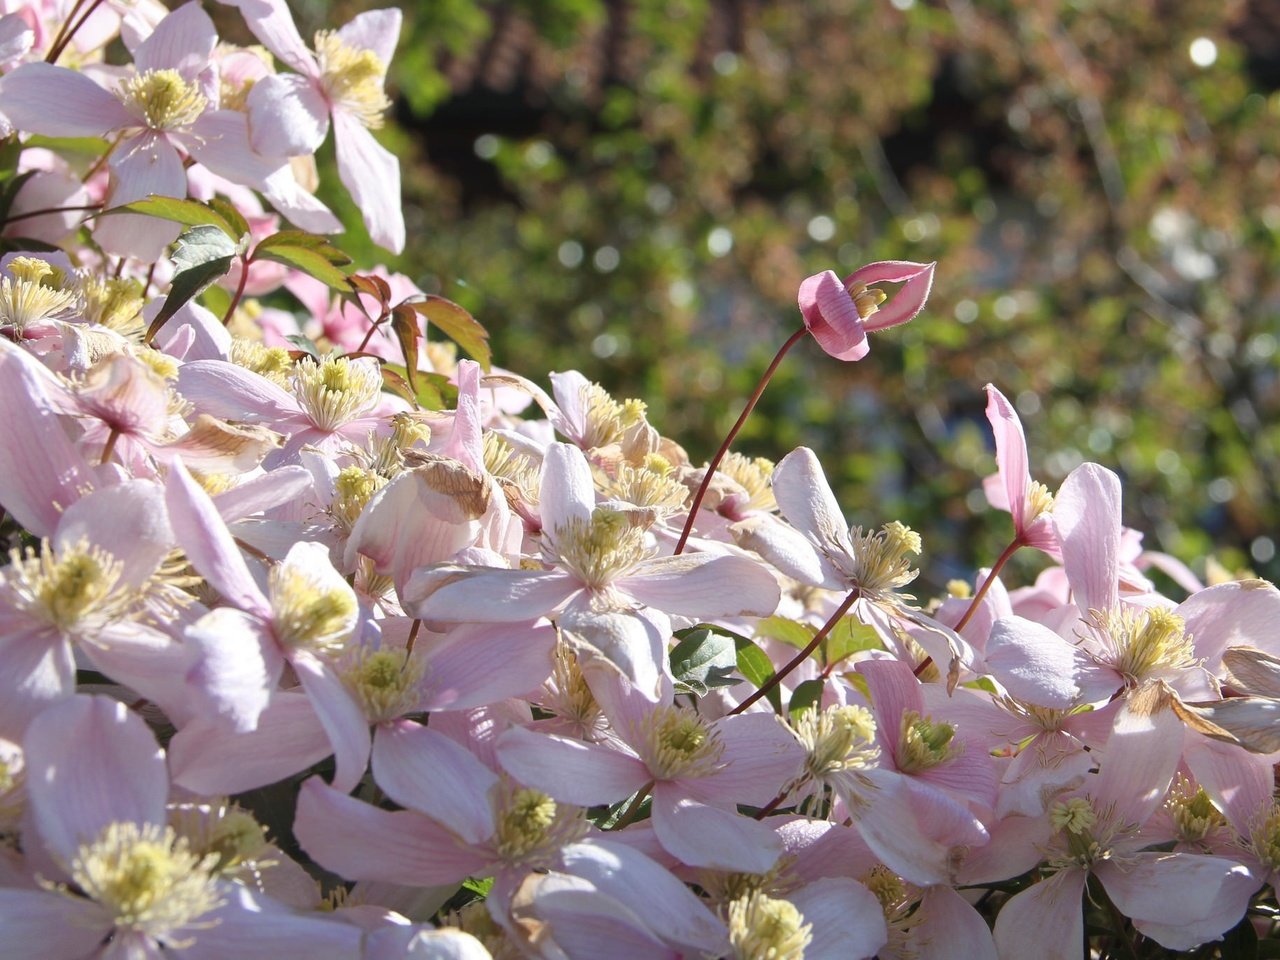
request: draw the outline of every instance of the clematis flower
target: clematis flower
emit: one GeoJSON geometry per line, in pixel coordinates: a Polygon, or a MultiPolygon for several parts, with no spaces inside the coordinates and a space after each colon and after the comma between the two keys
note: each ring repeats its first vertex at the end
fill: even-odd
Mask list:
{"type": "Polygon", "coordinates": [[[1044,485],[1031,480],[1025,435],[1017,413],[1004,395],[992,383],[985,386],[988,397],[986,415],[994,432],[998,473],[983,482],[988,499],[995,507],[1009,510],[1013,517],[1016,537],[1024,544],[1040,548],[1056,555],[1057,540],[1050,513],[1054,500],[1044,485]]]}
{"type": "Polygon", "coordinates": [[[931,288],[935,263],[925,264],[906,261],[880,261],[861,267],[842,281],[830,270],[808,277],[800,286],[798,300],[805,325],[825,352],[837,359],[853,361],[862,359],[869,351],[866,332],[881,330],[904,323],[914,318],[924,306],[931,288]],[[903,287],[891,300],[873,284],[903,282],[903,287]]]}
{"type": "Polygon", "coordinates": [[[246,100],[252,148],[267,156],[313,154],[325,138],[332,117],[339,176],[361,210],[372,240],[396,254],[404,249],[405,231],[400,202],[400,174],[398,158],[377,143],[368,130],[381,126],[383,113],[391,106],[383,88],[387,68],[400,34],[401,12],[395,8],[362,12],[337,31],[317,32],[314,52],[305,45],[283,0],[235,0],[251,30],[271,52],[300,73],[268,75],[255,82],[246,100]]]}

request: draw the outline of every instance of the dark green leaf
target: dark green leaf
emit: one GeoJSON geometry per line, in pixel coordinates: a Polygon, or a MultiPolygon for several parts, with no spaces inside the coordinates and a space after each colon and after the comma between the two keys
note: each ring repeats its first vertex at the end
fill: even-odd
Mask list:
{"type": "Polygon", "coordinates": [[[0,225],[7,222],[12,202],[24,184],[39,171],[31,170],[10,177],[0,188],[0,225]]]}
{"type": "Polygon", "coordinates": [[[119,213],[130,213],[146,215],[192,227],[206,225],[217,227],[233,241],[238,241],[242,237],[220,212],[199,201],[153,196],[103,211],[98,216],[106,216],[119,213]]]}
{"type": "Polygon", "coordinates": [[[711,687],[730,685],[738,681],[732,674],[737,666],[736,646],[733,640],[704,629],[699,629],[691,632],[677,643],[670,654],[671,670],[677,682],[685,684],[695,694],[701,696],[711,687]]]}
{"type": "Polygon", "coordinates": [[[793,692],[788,705],[788,712],[791,717],[795,718],[809,708],[819,705],[825,684],[821,679],[809,679],[798,684],[793,692]]]}
{"type": "Polygon", "coordinates": [[[294,245],[282,245],[270,246],[265,249],[260,243],[253,253],[253,260],[268,260],[291,266],[339,291],[350,291],[348,277],[323,254],[316,250],[294,245]]]}
{"type": "Polygon", "coordinates": [[[443,297],[428,295],[426,300],[406,303],[453,340],[488,372],[491,364],[491,354],[488,342],[488,332],[466,309],[443,297]]]}
{"type": "MultiPolygon", "coordinates": [[[[456,405],[457,391],[456,385],[449,383],[447,378],[440,374],[418,372],[416,378],[418,388],[415,394],[404,393],[388,380],[387,387],[411,402],[416,401],[421,408],[429,410],[442,410],[456,405]]],[[[397,364],[383,363],[383,371],[391,370],[403,386],[404,392],[409,389],[405,368],[397,364]]]]}
{"type": "MultiPolygon", "coordinates": [[[[736,643],[736,657],[738,670],[746,680],[761,689],[776,673],[767,655],[755,644],[743,638],[736,643]]],[[[766,696],[776,712],[781,713],[781,696],[778,688],[775,684],[766,696]]]]}
{"type": "Polygon", "coordinates": [[[149,343],[168,320],[184,305],[201,292],[210,284],[228,272],[235,258],[234,256],[225,256],[202,262],[196,266],[175,274],[171,282],[170,291],[160,311],[153,320],[146,333],[145,342],[149,343]]]}
{"type": "Polygon", "coordinates": [[[415,397],[418,391],[417,378],[418,348],[417,343],[420,336],[419,322],[416,312],[401,304],[392,310],[392,328],[405,360],[406,378],[415,397]]]}

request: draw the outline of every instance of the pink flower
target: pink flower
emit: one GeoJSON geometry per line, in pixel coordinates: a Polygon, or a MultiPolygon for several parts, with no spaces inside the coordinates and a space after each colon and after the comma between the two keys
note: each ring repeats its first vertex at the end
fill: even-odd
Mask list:
{"type": "Polygon", "coordinates": [[[1043,549],[1056,556],[1057,540],[1050,515],[1053,499],[1043,485],[1032,481],[1029,470],[1026,440],[1021,423],[1012,405],[994,385],[986,384],[988,399],[986,414],[994,433],[998,473],[983,483],[989,500],[995,507],[1009,510],[1014,520],[1016,535],[1022,543],[1043,549]]]}
{"type": "Polygon", "coordinates": [[[854,361],[862,359],[869,351],[866,333],[902,324],[914,318],[924,306],[930,291],[935,265],[903,261],[880,261],[861,267],[842,281],[830,270],[807,278],[800,286],[798,301],[806,326],[825,352],[838,359],[854,361]],[[903,287],[883,310],[879,305],[887,300],[885,294],[870,285],[885,282],[903,282],[903,287]]]}
{"type": "Polygon", "coordinates": [[[368,130],[381,125],[381,115],[390,105],[383,88],[387,66],[398,40],[402,15],[397,8],[362,12],[337,31],[321,31],[315,35],[315,53],[305,45],[283,0],[235,0],[250,28],[269,50],[300,73],[266,76],[255,83],[247,99],[252,147],[266,156],[313,154],[324,140],[332,117],[339,175],[363,213],[365,224],[373,241],[397,254],[404,250],[405,230],[400,204],[400,172],[397,158],[378,144],[368,130]]]}

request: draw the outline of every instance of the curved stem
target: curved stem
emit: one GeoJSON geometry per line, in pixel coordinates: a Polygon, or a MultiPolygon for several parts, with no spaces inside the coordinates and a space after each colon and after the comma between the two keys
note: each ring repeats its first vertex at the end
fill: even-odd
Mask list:
{"type": "Polygon", "coordinates": [[[414,619],[406,645],[406,665],[408,655],[412,654],[416,640],[423,622],[419,619],[414,619]]]}
{"type": "Polygon", "coordinates": [[[5,224],[11,224],[22,220],[45,215],[65,212],[94,211],[101,209],[102,204],[93,204],[42,208],[26,211],[22,213],[6,217],[5,224]]]}
{"type": "Polygon", "coordinates": [[[778,686],[782,679],[791,673],[813,653],[850,608],[861,596],[861,588],[855,585],[845,599],[804,649],[766,681],[763,685],[730,711],[729,716],[741,713],[778,686]]]}
{"type": "Polygon", "coordinates": [[[103,450],[99,464],[102,465],[107,463],[111,460],[115,446],[120,435],[119,431],[115,428],[111,428],[103,450]]]}
{"type": "Polygon", "coordinates": [[[784,790],[771,800],[760,810],[754,815],[754,819],[761,820],[774,811],[784,800],[787,795],[788,791],[784,790]]]}
{"type": "Polygon", "coordinates": [[[377,321],[371,321],[371,326],[358,347],[355,353],[362,353],[368,345],[373,335],[377,330],[387,319],[389,315],[385,310],[377,321]]]}
{"type": "Polygon", "coordinates": [[[648,795],[655,784],[652,780],[638,791],[630,804],[621,816],[609,829],[614,830],[621,830],[634,821],[644,800],[648,795]]]}
{"type": "Polygon", "coordinates": [[[224,327],[228,325],[243,295],[247,282],[252,257],[241,257],[241,275],[234,295],[222,319],[222,323],[224,327]]]}
{"type": "Polygon", "coordinates": [[[758,401],[782,360],[791,347],[808,333],[807,327],[801,327],[781,347],[766,370],[749,398],[745,407],[708,466],[704,477],[695,495],[689,510],[689,514],[674,551],[674,555],[681,554],[691,533],[697,514],[708,487],[720,463],[758,401]]]}
{"type": "Polygon", "coordinates": [[[976,592],[967,610],[954,627],[954,631],[958,633],[969,623],[992,584],[997,578],[1003,567],[1017,550],[1024,545],[1021,535],[1017,535],[998,557],[980,588],[976,592]]]}
{"type": "MultiPolygon", "coordinates": [[[[104,0],[94,0],[80,17],[51,47],[45,59],[47,63],[53,64],[83,25],[101,4],[104,0]]],[[[68,17],[68,24],[72,17],[68,17]]]]}

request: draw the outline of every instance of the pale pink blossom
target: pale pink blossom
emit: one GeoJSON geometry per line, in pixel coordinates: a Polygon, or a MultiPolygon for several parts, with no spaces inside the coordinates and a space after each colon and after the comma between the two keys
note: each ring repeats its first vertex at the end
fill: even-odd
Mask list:
{"type": "Polygon", "coordinates": [[[826,353],[840,360],[856,361],[866,356],[870,348],[865,334],[904,323],[915,317],[923,307],[931,288],[935,264],[926,264],[903,261],[881,261],[861,267],[842,281],[830,270],[807,278],[800,286],[798,300],[806,326],[826,353]],[[886,307],[879,307],[886,297],[873,284],[902,282],[903,286],[886,307]]]}

